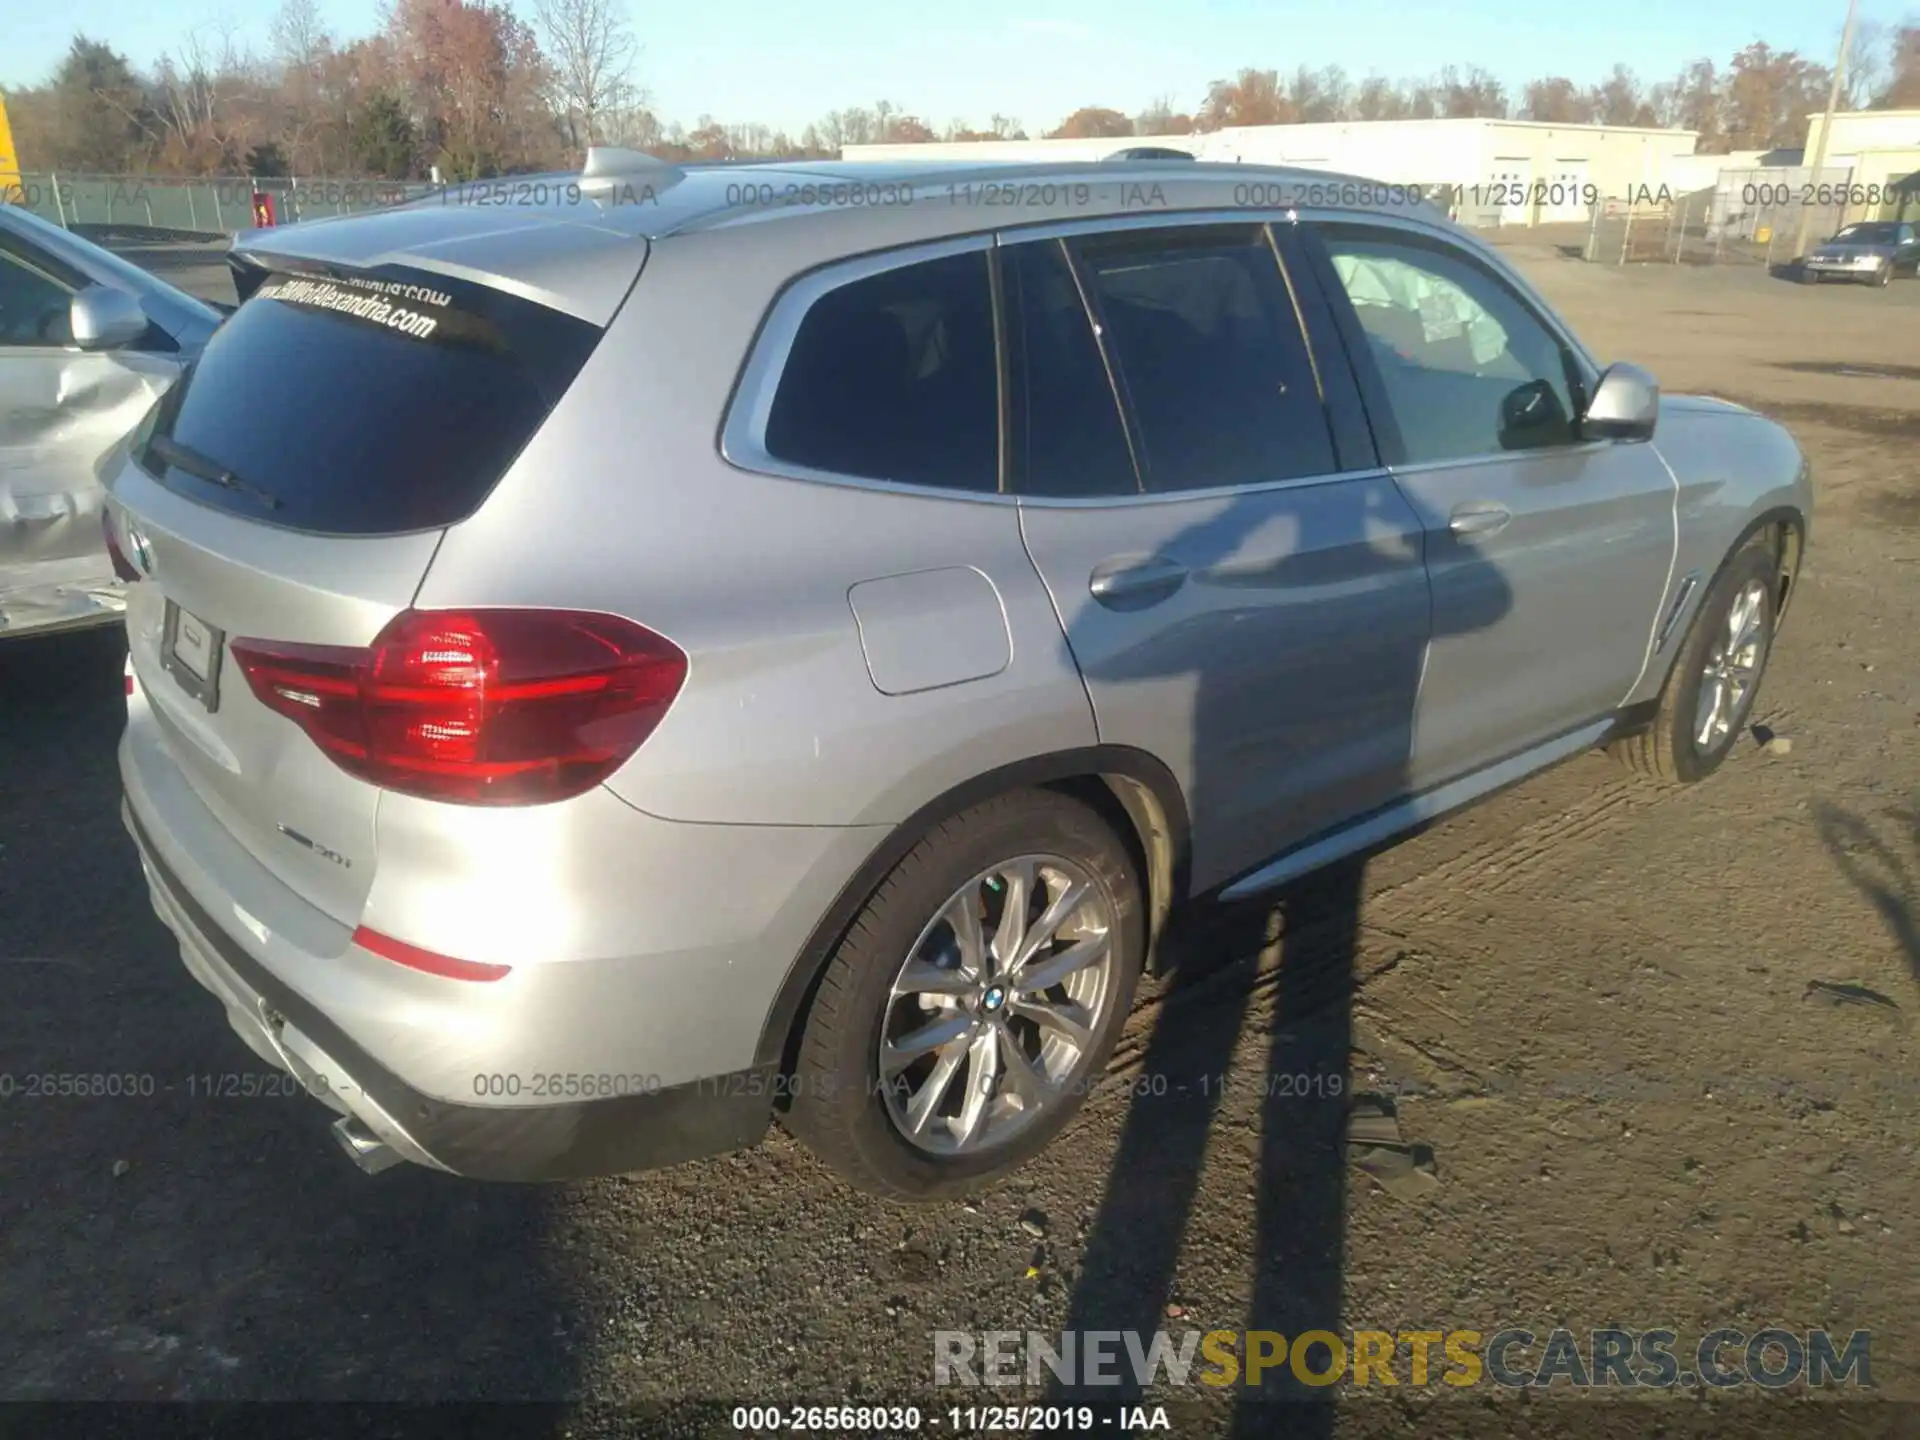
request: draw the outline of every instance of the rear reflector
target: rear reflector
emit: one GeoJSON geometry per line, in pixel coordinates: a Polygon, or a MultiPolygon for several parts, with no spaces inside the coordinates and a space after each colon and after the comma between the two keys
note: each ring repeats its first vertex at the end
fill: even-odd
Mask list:
{"type": "Polygon", "coordinates": [[[536,805],[578,796],[602,782],[630,758],[664,717],[684,682],[688,661],[679,647],[631,621],[595,612],[502,609],[461,612],[407,611],[395,617],[369,647],[338,647],[236,638],[229,646],[258,700],[295,722],[343,769],[385,789],[435,800],[476,805],[536,805]]]}
{"type": "Polygon", "coordinates": [[[512,967],[459,960],[416,947],[380,934],[362,926],[355,929],[352,944],[400,965],[444,978],[473,982],[495,982],[510,973],[512,967]]]}

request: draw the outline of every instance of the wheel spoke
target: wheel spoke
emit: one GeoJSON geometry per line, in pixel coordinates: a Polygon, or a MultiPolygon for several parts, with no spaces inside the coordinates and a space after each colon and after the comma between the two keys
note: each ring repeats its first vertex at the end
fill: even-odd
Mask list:
{"type": "Polygon", "coordinates": [[[1027,1019],[1073,1046],[1077,1053],[1084,1053],[1091,1044],[1094,1016],[1086,1007],[1075,1003],[1022,998],[1014,1000],[1009,1007],[1011,1013],[1027,1019]]]}
{"type": "Polygon", "coordinates": [[[954,1132],[956,1143],[964,1147],[979,1138],[989,1109],[998,1094],[997,1082],[1000,1072],[1000,1051],[997,1028],[989,1026],[973,1039],[966,1052],[969,1060],[966,1090],[954,1132]]]}
{"type": "Polygon", "coordinates": [[[1046,990],[1060,983],[1068,976],[1104,959],[1109,950],[1109,938],[1105,933],[1076,941],[1066,949],[1055,954],[1035,958],[1013,978],[1015,989],[1023,995],[1046,990]]]}
{"type": "Polygon", "coordinates": [[[985,974],[986,944],[982,929],[977,887],[971,887],[949,903],[945,916],[952,927],[961,958],[961,970],[976,981],[985,974]]]}
{"type": "Polygon", "coordinates": [[[978,981],[963,968],[950,969],[924,960],[915,959],[904,969],[894,987],[895,996],[907,996],[919,994],[952,997],[971,995],[978,987],[978,981]]]}
{"type": "Polygon", "coordinates": [[[1729,638],[1728,651],[1737,647],[1739,636],[1745,625],[1749,607],[1749,597],[1743,591],[1730,606],[1725,623],[1726,633],[1729,638]]]}
{"type": "Polygon", "coordinates": [[[884,1046],[882,1059],[884,1076],[888,1079],[894,1078],[916,1061],[933,1052],[968,1037],[974,1023],[969,1013],[961,1012],[932,1022],[884,1046]]]}
{"type": "Polygon", "coordinates": [[[1001,917],[993,938],[990,953],[993,963],[993,975],[1008,974],[1022,949],[1027,933],[1027,910],[1031,899],[1034,877],[1033,862],[1022,860],[1008,865],[1000,873],[1006,886],[1001,917]]]}
{"type": "Polygon", "coordinates": [[[908,1126],[913,1135],[921,1135],[944,1099],[968,1051],[967,1041],[963,1038],[949,1043],[943,1050],[922,1086],[913,1095],[907,1111],[908,1126]]]}
{"type": "Polygon", "coordinates": [[[1706,683],[1713,687],[1709,701],[1701,709],[1696,740],[1699,745],[1708,746],[1712,744],[1717,732],[1725,686],[1716,673],[1706,676],[1706,683]]]}
{"type": "Polygon", "coordinates": [[[1058,897],[1053,900],[1028,932],[1019,952],[1013,960],[1011,969],[1016,973],[1041,949],[1052,942],[1061,926],[1079,909],[1093,889],[1086,883],[1069,882],[1058,897]]]}
{"type": "Polygon", "coordinates": [[[998,1032],[1001,1054],[1005,1069],[1008,1090],[1019,1099],[1024,1109],[1036,1110],[1054,1096],[1055,1088],[1034,1065],[1019,1044],[1018,1038],[1011,1030],[1003,1029],[998,1032]]]}

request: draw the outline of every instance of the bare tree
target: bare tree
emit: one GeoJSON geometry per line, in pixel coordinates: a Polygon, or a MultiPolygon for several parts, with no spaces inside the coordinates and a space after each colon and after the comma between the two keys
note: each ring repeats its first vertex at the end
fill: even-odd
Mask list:
{"type": "Polygon", "coordinates": [[[1594,111],[1592,98],[1582,92],[1569,78],[1556,76],[1530,82],[1524,89],[1521,119],[1559,124],[1592,124],[1594,111]]]}
{"type": "Polygon", "coordinates": [[[606,138],[606,117],[635,102],[633,71],[639,49],[618,0],[536,0],[535,12],[552,57],[557,96],[572,149],[581,150],[606,138]]]}
{"type": "Polygon", "coordinates": [[[1868,109],[1886,86],[1891,71],[1893,33],[1883,21],[1868,17],[1857,19],[1847,53],[1842,83],[1842,106],[1849,110],[1868,109]]]}
{"type": "Polygon", "coordinates": [[[1876,97],[1874,103],[1877,108],[1903,108],[1920,107],[1920,24],[1906,24],[1896,32],[1891,49],[1890,75],[1885,86],[1876,97]]]}
{"type": "Polygon", "coordinates": [[[1088,106],[1078,109],[1065,118],[1059,126],[1047,133],[1046,138],[1086,138],[1131,136],[1134,132],[1134,122],[1117,110],[1098,106],[1088,106]]]}
{"type": "Polygon", "coordinates": [[[312,76],[331,47],[331,39],[321,18],[316,0],[284,0],[269,27],[275,57],[290,76],[312,76]]]}
{"type": "Polygon", "coordinates": [[[274,56],[279,65],[283,116],[281,127],[287,155],[295,172],[325,170],[325,137],[331,118],[323,113],[321,101],[332,43],[319,12],[316,0],[284,0],[269,27],[274,56]]]}
{"type": "Polygon", "coordinates": [[[1614,64],[1609,78],[1592,89],[1589,103],[1594,121],[1604,125],[1624,127],[1654,125],[1656,121],[1653,109],[1644,94],[1638,77],[1626,65],[1614,64]]]}
{"type": "Polygon", "coordinates": [[[1134,133],[1143,136],[1187,134],[1193,129],[1192,116],[1175,110],[1170,97],[1164,96],[1155,100],[1133,118],[1134,133]]]}
{"type": "Polygon", "coordinates": [[[1504,88],[1498,80],[1481,67],[1474,65],[1461,72],[1451,65],[1442,68],[1435,87],[1443,118],[1507,118],[1508,109],[1504,88]]]}
{"type": "Polygon", "coordinates": [[[1245,68],[1233,81],[1212,81],[1205,103],[1197,117],[1197,129],[1204,131],[1215,131],[1226,127],[1290,123],[1299,118],[1282,91],[1276,71],[1245,68]]]}
{"type": "Polygon", "coordinates": [[[247,154],[261,128],[258,78],[248,73],[255,67],[236,46],[233,28],[224,24],[192,30],[178,52],[161,56],[152,107],[161,128],[161,160],[170,167],[196,174],[212,174],[246,166],[247,154]]]}
{"type": "Polygon", "coordinates": [[[1377,74],[1368,76],[1357,88],[1351,106],[1354,118],[1361,121],[1379,121],[1405,118],[1407,111],[1407,98],[1394,83],[1377,74]]]}
{"type": "Polygon", "coordinates": [[[1339,121],[1349,116],[1351,87],[1343,70],[1335,65],[1317,71],[1301,65],[1288,82],[1286,94],[1295,119],[1303,123],[1339,121]]]}

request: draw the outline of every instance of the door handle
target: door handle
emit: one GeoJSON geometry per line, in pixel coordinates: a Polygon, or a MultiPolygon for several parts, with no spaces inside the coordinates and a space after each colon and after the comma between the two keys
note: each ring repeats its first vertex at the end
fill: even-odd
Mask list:
{"type": "Polygon", "coordinates": [[[1454,508],[1449,520],[1449,529],[1454,535],[1463,536],[1490,535],[1505,527],[1512,518],[1509,509],[1494,503],[1467,503],[1454,508]]]}
{"type": "Polygon", "coordinates": [[[1161,556],[1109,558],[1095,566],[1089,581],[1089,591],[1096,600],[1110,608],[1129,609],[1154,604],[1171,596],[1184,582],[1188,574],[1185,566],[1161,556]]]}

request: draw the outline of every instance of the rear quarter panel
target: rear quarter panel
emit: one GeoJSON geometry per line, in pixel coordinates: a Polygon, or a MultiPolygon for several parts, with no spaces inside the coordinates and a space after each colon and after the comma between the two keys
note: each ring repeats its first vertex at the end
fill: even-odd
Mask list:
{"type": "Polygon", "coordinates": [[[1015,507],[1004,500],[811,482],[745,472],[722,459],[718,433],[761,319],[783,284],[812,261],[837,258],[843,246],[800,235],[820,227],[749,227],[656,242],[643,276],[580,377],[480,511],[447,533],[416,604],[574,606],[626,615],[677,642],[690,656],[689,680],[665,721],[609,785],[632,806],[665,819],[749,824],[854,825],[897,823],[953,787],[998,765],[1095,743],[1092,713],[1048,596],[1022,546],[1015,507]],[[962,605],[949,619],[969,662],[946,677],[935,663],[949,629],[942,605],[962,605]]]}
{"type": "Polygon", "coordinates": [[[1782,425],[1724,400],[1671,394],[1663,397],[1653,445],[1677,478],[1677,553],[1671,582],[1660,612],[1664,621],[1678,584],[1691,573],[1700,579],[1683,613],[1671,629],[1668,644],[1654,656],[1628,704],[1657,697],[1681,640],[1720,568],[1741,540],[1765,519],[1796,516],[1806,535],[1812,519],[1813,493],[1800,447],[1782,425]]]}

